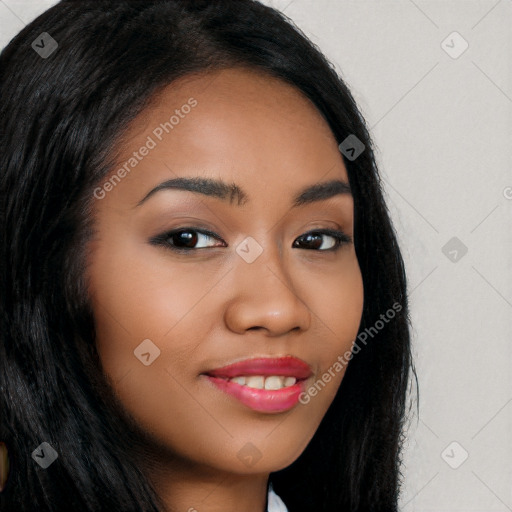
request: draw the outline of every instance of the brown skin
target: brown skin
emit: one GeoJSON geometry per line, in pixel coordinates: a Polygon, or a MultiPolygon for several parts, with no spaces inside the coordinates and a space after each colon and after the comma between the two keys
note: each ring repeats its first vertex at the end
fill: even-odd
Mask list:
{"type": "Polygon", "coordinates": [[[212,386],[201,373],[245,358],[293,355],[309,363],[314,373],[309,382],[310,386],[343,354],[351,348],[358,331],[363,305],[363,283],[353,243],[343,244],[337,252],[326,251],[336,239],[324,234],[317,246],[302,236],[315,229],[339,229],[353,238],[353,198],[349,193],[293,209],[290,200],[303,187],[336,179],[348,181],[346,169],[330,128],[311,102],[296,89],[276,79],[241,68],[181,79],[165,89],[155,103],[135,119],[119,149],[119,167],[152,136],[157,144],[103,199],[95,201],[96,237],[91,243],[88,276],[97,332],[97,345],[103,367],[124,407],[149,436],[146,461],[152,482],[170,511],[229,512],[263,512],[265,504],[269,474],[293,463],[307,446],[336,394],[345,370],[341,371],[306,405],[299,403],[286,413],[258,413],[212,386]],[[216,177],[239,185],[250,196],[242,205],[188,191],[162,190],[137,207],[137,203],[160,182],[177,177],[216,177]],[[191,252],[180,256],[168,248],[149,243],[152,237],[184,226],[213,230],[221,239],[199,237],[191,252]],[[199,103],[159,142],[152,132],[192,97],[199,103]],[[144,339],[151,339],[162,353],[147,367],[134,356],[134,350],[144,339]],[[234,249],[249,235],[261,245],[263,253],[249,265],[234,249]],[[249,441],[261,452],[261,459],[248,467],[236,455],[249,441]],[[291,247],[299,237],[305,248],[291,247]]]}

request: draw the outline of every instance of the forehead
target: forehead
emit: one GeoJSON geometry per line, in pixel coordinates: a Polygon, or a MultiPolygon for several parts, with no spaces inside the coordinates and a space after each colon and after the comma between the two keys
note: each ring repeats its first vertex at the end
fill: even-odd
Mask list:
{"type": "Polygon", "coordinates": [[[115,171],[124,165],[128,172],[123,180],[124,191],[132,204],[138,202],[147,188],[167,179],[188,176],[216,177],[238,184],[245,184],[244,189],[264,192],[269,201],[274,193],[278,201],[284,190],[289,189],[290,193],[313,183],[335,179],[347,180],[347,174],[335,139],[327,123],[311,101],[297,89],[283,81],[247,68],[231,68],[200,75],[188,75],[172,83],[155,96],[150,106],[133,121],[118,145],[115,171]],[[135,162],[133,153],[145,146],[152,148],[135,162]],[[126,165],[132,159],[134,166],[126,165]]]}

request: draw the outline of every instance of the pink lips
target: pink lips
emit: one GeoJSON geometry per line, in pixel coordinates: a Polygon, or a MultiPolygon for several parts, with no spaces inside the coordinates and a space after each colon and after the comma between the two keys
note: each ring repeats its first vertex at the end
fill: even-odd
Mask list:
{"type": "Polygon", "coordinates": [[[219,389],[236,398],[245,405],[258,412],[283,412],[296,405],[301,394],[305,389],[305,381],[312,373],[310,366],[300,359],[290,356],[278,358],[260,358],[248,359],[206,372],[202,374],[219,389]],[[254,389],[228,380],[233,377],[250,375],[267,376],[275,375],[280,376],[291,376],[298,380],[294,385],[277,390],[254,389]]]}

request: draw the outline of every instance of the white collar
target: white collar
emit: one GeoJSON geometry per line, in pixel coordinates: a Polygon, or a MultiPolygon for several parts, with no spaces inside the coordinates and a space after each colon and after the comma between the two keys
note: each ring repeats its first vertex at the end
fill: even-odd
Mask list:
{"type": "Polygon", "coordinates": [[[286,506],[279,496],[275,492],[272,487],[272,483],[270,481],[268,489],[268,503],[267,512],[289,512],[286,506]]]}

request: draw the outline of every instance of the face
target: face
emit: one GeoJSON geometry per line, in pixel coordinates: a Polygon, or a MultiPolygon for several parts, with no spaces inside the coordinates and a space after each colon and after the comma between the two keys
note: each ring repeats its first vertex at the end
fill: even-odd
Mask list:
{"type": "MultiPolygon", "coordinates": [[[[307,446],[338,390],[346,368],[332,367],[353,346],[363,309],[363,283],[353,243],[353,201],[343,160],[331,131],[313,104],[292,86],[249,70],[232,69],[183,79],[166,88],[151,107],[137,117],[118,148],[118,165],[95,192],[96,237],[90,242],[88,277],[97,335],[96,342],[103,368],[125,409],[148,434],[157,447],[152,456],[183,467],[207,467],[238,474],[273,472],[290,465],[307,446]],[[229,384],[235,395],[224,391],[227,380],[210,378],[205,374],[229,364],[255,358],[280,358],[290,356],[301,360],[308,370],[291,390],[240,392],[241,384],[229,384]],[[215,186],[205,187],[206,180],[216,180],[215,186]],[[304,392],[298,402],[296,388],[304,392]],[[319,379],[315,392],[308,392],[319,379]]],[[[285,360],[284,368],[239,369],[236,375],[259,374],[245,383],[257,387],[265,375],[292,376],[298,371],[285,360]]]]}

